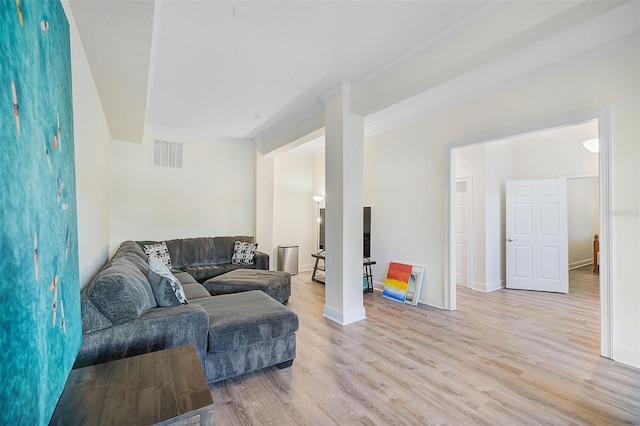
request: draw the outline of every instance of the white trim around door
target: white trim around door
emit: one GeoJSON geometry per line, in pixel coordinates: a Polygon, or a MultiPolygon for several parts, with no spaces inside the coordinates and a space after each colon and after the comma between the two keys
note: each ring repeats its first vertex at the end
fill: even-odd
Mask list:
{"type": "Polygon", "coordinates": [[[455,210],[456,175],[452,152],[453,149],[479,143],[484,143],[509,138],[514,136],[583,123],[597,120],[600,147],[599,160],[600,260],[600,293],[601,343],[600,352],[603,357],[611,358],[613,343],[613,323],[611,290],[611,251],[610,247],[611,231],[611,219],[609,213],[611,209],[611,160],[610,149],[611,127],[611,115],[608,108],[598,110],[538,123],[534,123],[518,128],[500,130],[494,133],[480,136],[473,139],[458,141],[447,144],[445,156],[445,184],[447,189],[445,193],[445,233],[444,308],[451,310],[456,310],[456,283],[455,252],[455,228],[452,223],[452,214],[455,210]]]}

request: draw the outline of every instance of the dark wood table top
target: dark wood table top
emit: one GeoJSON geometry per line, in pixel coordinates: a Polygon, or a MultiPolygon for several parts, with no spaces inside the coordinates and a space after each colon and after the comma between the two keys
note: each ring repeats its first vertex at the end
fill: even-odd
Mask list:
{"type": "Polygon", "coordinates": [[[202,366],[193,345],[185,345],[178,347],[72,370],[68,378],[63,392],[52,417],[50,424],[59,425],[89,424],[94,425],[141,425],[182,423],[181,421],[196,416],[213,419],[213,402],[202,366]]]}

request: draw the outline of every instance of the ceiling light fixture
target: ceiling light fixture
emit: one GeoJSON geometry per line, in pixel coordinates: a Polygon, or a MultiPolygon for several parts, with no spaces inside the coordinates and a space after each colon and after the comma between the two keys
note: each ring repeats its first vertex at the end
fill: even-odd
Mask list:
{"type": "Polygon", "coordinates": [[[250,17],[251,13],[249,9],[243,6],[235,6],[233,9],[233,13],[236,18],[240,20],[248,20],[250,17]]]}
{"type": "Polygon", "coordinates": [[[597,139],[592,139],[585,141],[582,143],[584,148],[588,151],[597,154],[599,151],[599,140],[597,139]]]}

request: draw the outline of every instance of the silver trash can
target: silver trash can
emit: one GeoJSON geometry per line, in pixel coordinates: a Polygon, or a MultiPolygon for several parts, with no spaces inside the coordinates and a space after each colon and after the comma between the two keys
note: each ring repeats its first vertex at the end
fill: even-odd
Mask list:
{"type": "Polygon", "coordinates": [[[294,275],[298,274],[298,245],[289,245],[287,246],[278,246],[278,257],[277,270],[280,271],[288,272],[294,275]]]}

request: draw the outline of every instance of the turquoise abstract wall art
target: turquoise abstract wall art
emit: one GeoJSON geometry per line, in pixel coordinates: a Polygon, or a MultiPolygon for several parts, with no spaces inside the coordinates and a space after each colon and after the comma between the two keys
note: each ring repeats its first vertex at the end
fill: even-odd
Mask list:
{"type": "Polygon", "coordinates": [[[0,402],[0,424],[29,425],[47,424],[54,410],[80,346],[82,335],[80,311],[77,220],[69,27],[62,5],[57,1],[3,0],[0,4],[0,272],[0,382],[2,388],[0,402]]]}

